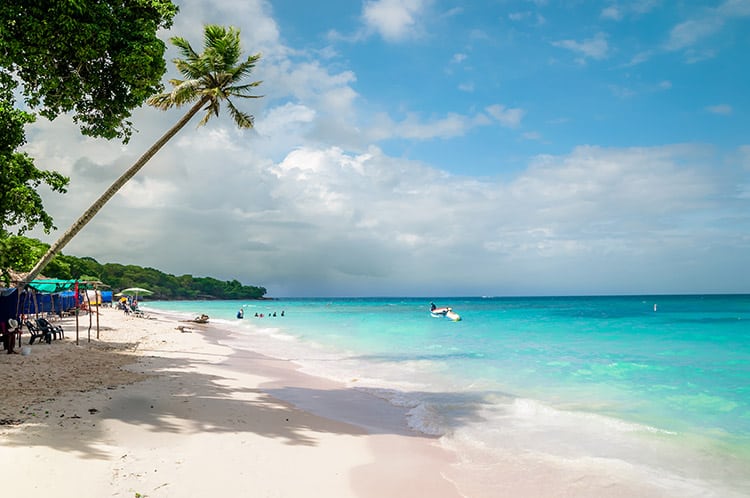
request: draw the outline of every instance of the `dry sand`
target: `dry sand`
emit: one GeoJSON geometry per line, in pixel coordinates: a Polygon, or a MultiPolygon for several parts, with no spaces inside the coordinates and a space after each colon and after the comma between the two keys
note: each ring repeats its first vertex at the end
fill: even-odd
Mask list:
{"type": "MultiPolygon", "coordinates": [[[[309,497],[411,497],[458,498],[455,487],[442,477],[450,467],[452,458],[431,439],[409,431],[398,422],[399,416],[387,403],[324,380],[302,375],[288,362],[245,351],[232,350],[221,341],[233,333],[210,325],[186,324],[164,314],[147,318],[127,317],[115,309],[101,309],[99,339],[93,326],[89,343],[89,317],[81,317],[79,342],[76,346],[75,319],[61,320],[67,338],[48,344],[33,344],[29,356],[0,354],[0,466],[4,496],[21,497],[189,497],[198,496],[309,497]]],[[[23,346],[28,344],[28,334],[23,335],[23,346]]]]}

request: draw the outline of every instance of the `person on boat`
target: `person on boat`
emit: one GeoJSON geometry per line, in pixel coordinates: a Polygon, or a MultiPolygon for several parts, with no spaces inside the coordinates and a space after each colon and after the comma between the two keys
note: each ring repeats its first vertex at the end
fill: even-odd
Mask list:
{"type": "Polygon", "coordinates": [[[430,306],[431,311],[434,311],[436,308],[436,306],[434,302],[432,302],[430,303],[431,307],[430,306]]]}

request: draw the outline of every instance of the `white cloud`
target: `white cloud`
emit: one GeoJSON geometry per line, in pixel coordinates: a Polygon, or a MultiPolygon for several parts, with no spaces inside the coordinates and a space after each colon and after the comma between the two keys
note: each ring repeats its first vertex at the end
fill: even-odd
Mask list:
{"type": "Polygon", "coordinates": [[[723,20],[717,16],[698,20],[688,20],[676,26],[670,31],[669,38],[666,44],[666,49],[671,51],[683,49],[693,45],[698,41],[717,32],[723,26],[723,20]]]}
{"type": "Polygon", "coordinates": [[[316,114],[315,110],[307,106],[300,104],[287,103],[283,105],[270,110],[256,125],[256,129],[262,134],[271,136],[276,135],[288,135],[288,131],[290,127],[295,127],[299,124],[307,124],[311,122],[315,119],[316,114]]]}
{"type": "Polygon", "coordinates": [[[503,105],[495,104],[486,108],[487,112],[502,125],[508,127],[515,127],[519,126],[522,119],[525,114],[525,110],[518,108],[507,108],[503,105]]]}
{"type": "MultiPolygon", "coordinates": [[[[461,136],[476,127],[490,125],[491,121],[488,117],[481,113],[471,116],[450,113],[443,117],[434,117],[425,119],[416,113],[409,113],[400,121],[396,121],[386,114],[380,113],[373,118],[371,126],[362,132],[372,141],[377,141],[394,138],[400,139],[429,140],[436,138],[449,138],[461,136]]],[[[509,117],[505,117],[507,121],[512,120],[516,110],[510,110],[509,117]]]]}
{"type": "Polygon", "coordinates": [[[579,62],[583,63],[587,59],[594,59],[598,60],[606,58],[608,54],[609,48],[606,34],[600,32],[593,37],[582,41],[568,40],[562,40],[553,42],[553,46],[567,49],[582,56],[579,62]]]}
{"type": "Polygon", "coordinates": [[[705,9],[699,18],[690,19],[675,26],[670,32],[669,37],[665,45],[666,50],[672,51],[685,49],[691,47],[700,41],[713,35],[721,30],[729,20],[750,16],[750,2],[746,0],[727,0],[716,8],[705,9]]]}
{"type": "Polygon", "coordinates": [[[395,131],[394,136],[402,138],[420,139],[422,140],[436,137],[447,138],[463,135],[472,125],[472,121],[468,118],[464,116],[456,114],[450,114],[446,117],[428,121],[423,121],[415,114],[409,114],[406,119],[395,126],[395,131]]]}
{"type": "Polygon", "coordinates": [[[367,27],[375,31],[387,41],[396,42],[415,36],[418,30],[418,20],[426,6],[426,0],[373,0],[364,2],[362,16],[367,27]]]}
{"type": "MultiPolygon", "coordinates": [[[[480,103],[464,112],[421,113],[408,109],[383,109],[357,92],[357,75],[336,59],[329,63],[283,45],[266,2],[207,3],[185,0],[176,31],[199,41],[202,20],[238,20],[247,47],[263,47],[264,62],[257,72],[265,98],[237,104],[256,115],[255,131],[235,131],[226,115],[200,129],[188,124],[107,206],[63,252],[109,261],[157,267],[168,272],[231,278],[267,287],[271,294],[403,294],[473,292],[499,293],[691,290],[648,286],[654,282],[673,282],[675,277],[700,282],[732,274],[709,266],[691,264],[697,260],[727,261],[722,268],[740,267],[726,254],[748,254],[750,146],[743,147],[730,159],[707,149],[685,145],[644,148],[576,147],[565,154],[541,156],[493,178],[458,177],[425,162],[390,156],[381,140],[423,141],[452,139],[481,127],[521,128],[526,109],[480,103]],[[448,281],[434,269],[448,267],[461,279],[448,281]],[[740,163],[733,170],[722,165],[740,163]]],[[[40,166],[62,171],[72,177],[69,195],[43,194],[46,206],[63,229],[183,112],[140,109],[132,120],[141,128],[127,147],[111,142],[82,138],[69,119],[34,123],[28,147],[40,166]]],[[[589,40],[557,43],[585,58],[604,58],[609,51],[603,34],[589,40]]],[[[380,23],[385,26],[389,7],[416,16],[424,3],[369,2],[367,6],[384,8],[380,23]]],[[[394,16],[392,32],[406,35],[416,27],[394,16]]],[[[540,140],[541,133],[519,130],[515,139],[540,140]]]]}
{"type": "MultiPolygon", "coordinates": [[[[374,146],[358,154],[340,148],[309,145],[290,150],[277,161],[265,157],[263,137],[226,135],[217,129],[185,130],[179,141],[168,145],[69,246],[67,253],[93,256],[97,259],[154,266],[178,274],[209,275],[263,285],[273,294],[337,293],[372,294],[393,292],[418,293],[426,286],[444,292],[452,292],[432,269],[448,265],[475,289],[514,289],[544,268],[544,286],[565,286],[560,276],[577,267],[581,290],[620,273],[682,271],[685,259],[711,251],[717,236],[731,244],[733,233],[748,228],[748,201],[736,188],[748,179],[720,180],[710,151],[688,146],[620,149],[580,147],[563,156],[538,156],[526,169],[503,181],[454,176],[418,162],[390,157],[374,146]],[[228,148],[190,147],[212,135],[234,143],[228,148]],[[729,226],[721,221],[729,216],[735,221],[729,226]],[[718,199],[735,198],[723,206],[718,199]]],[[[78,174],[70,194],[49,204],[59,223],[74,218],[111,179],[78,174]]],[[[288,135],[288,145],[297,141],[298,125],[308,126],[318,114],[302,105],[288,104],[269,111],[265,125],[288,135]]],[[[469,125],[467,118],[449,117],[437,123],[420,123],[416,118],[393,125],[402,133],[417,137],[455,134],[469,125]]],[[[87,154],[82,148],[70,156],[73,162],[87,154]]],[[[506,109],[497,105],[495,115],[506,116],[506,109]]]]}
{"type": "Polygon", "coordinates": [[[714,105],[706,107],[707,111],[713,114],[723,115],[727,115],[732,114],[733,110],[731,106],[726,104],[720,104],[718,105],[714,105]]]}
{"type": "Polygon", "coordinates": [[[520,12],[513,12],[508,14],[508,18],[513,21],[521,21],[528,18],[532,16],[534,14],[530,11],[524,11],[520,12]]]}
{"type": "Polygon", "coordinates": [[[615,5],[611,5],[603,9],[601,13],[601,17],[605,19],[609,19],[617,21],[621,20],[623,18],[623,14],[619,6],[615,5]]]}
{"type": "Polygon", "coordinates": [[[649,12],[659,4],[662,0],[630,0],[621,4],[617,3],[614,3],[602,9],[600,16],[605,19],[617,21],[623,20],[626,16],[637,16],[645,14],[649,12]]]}
{"type": "Polygon", "coordinates": [[[467,59],[467,55],[463,53],[457,53],[455,54],[454,54],[451,60],[451,62],[456,63],[460,63],[467,59]]]}
{"type": "Polygon", "coordinates": [[[609,88],[613,95],[619,98],[628,98],[632,97],[636,95],[635,91],[629,88],[616,85],[610,85],[609,88]]]}
{"type": "Polygon", "coordinates": [[[717,11],[720,15],[733,18],[750,16],[750,1],[746,0],[727,0],[718,7],[717,6],[717,11]]]}

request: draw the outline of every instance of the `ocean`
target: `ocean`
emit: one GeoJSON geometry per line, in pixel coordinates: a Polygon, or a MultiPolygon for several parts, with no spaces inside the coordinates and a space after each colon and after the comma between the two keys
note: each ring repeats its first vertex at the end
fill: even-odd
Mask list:
{"type": "Polygon", "coordinates": [[[282,299],[259,301],[217,301],[143,302],[144,307],[194,316],[206,312],[214,322],[248,334],[235,334],[248,349],[296,362],[304,372],[340,381],[404,408],[411,429],[439,437],[442,444],[458,454],[456,480],[503,492],[506,484],[533,475],[562,476],[569,490],[581,485],[616,490],[618,481],[627,481],[652,496],[750,496],[750,295],[651,296],[506,298],[502,297],[282,299]],[[429,303],[452,307],[462,318],[461,322],[430,316],[429,303]],[[244,320],[235,318],[240,307],[244,310],[244,320]]]}

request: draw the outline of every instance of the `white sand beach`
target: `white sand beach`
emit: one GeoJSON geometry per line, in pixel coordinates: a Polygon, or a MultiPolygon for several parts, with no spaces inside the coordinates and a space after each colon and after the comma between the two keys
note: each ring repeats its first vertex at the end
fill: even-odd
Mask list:
{"type": "Polygon", "coordinates": [[[300,374],[291,363],[223,346],[220,339],[234,333],[211,325],[184,323],[165,315],[152,315],[150,319],[127,317],[120,311],[101,308],[99,340],[94,327],[89,343],[88,317],[81,317],[79,345],[75,343],[75,321],[71,317],[60,321],[66,331],[66,339],[32,345],[30,355],[0,354],[0,471],[3,475],[3,495],[15,497],[136,497],[244,496],[265,497],[418,497],[445,498],[461,496],[446,478],[453,456],[439,447],[436,440],[408,430],[388,403],[324,380],[300,374]],[[284,391],[294,406],[273,394],[284,391]],[[363,421],[353,425],[339,420],[363,421]]]}

